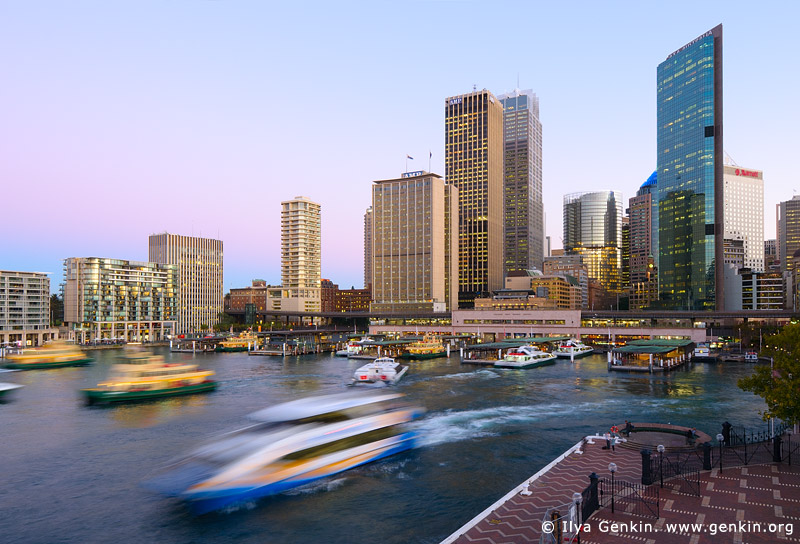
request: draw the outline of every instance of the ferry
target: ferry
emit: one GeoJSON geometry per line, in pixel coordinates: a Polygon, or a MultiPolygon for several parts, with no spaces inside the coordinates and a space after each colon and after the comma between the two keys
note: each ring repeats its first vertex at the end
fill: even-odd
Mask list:
{"type": "Polygon", "coordinates": [[[422,340],[410,344],[406,347],[406,351],[399,357],[411,359],[424,359],[442,357],[447,355],[446,349],[440,340],[431,335],[425,335],[422,340]]]}
{"type": "Polygon", "coordinates": [[[217,387],[217,382],[210,378],[215,374],[210,370],[199,370],[197,365],[180,363],[172,364],[164,363],[164,357],[147,352],[133,352],[121,357],[119,362],[112,367],[108,381],[99,383],[97,387],[81,390],[87,404],[123,402],[143,400],[212,391],[217,387]]]}
{"type": "Polygon", "coordinates": [[[576,339],[570,339],[559,344],[553,351],[556,357],[569,358],[577,358],[589,355],[593,353],[593,348],[576,339]]]}
{"type": "Polygon", "coordinates": [[[345,357],[349,357],[361,354],[365,350],[365,346],[364,344],[368,339],[365,337],[360,340],[353,340],[349,341],[345,349],[337,350],[335,353],[336,356],[345,357]]]}
{"type": "Polygon", "coordinates": [[[251,349],[256,349],[258,344],[258,339],[257,335],[251,332],[245,332],[236,337],[229,338],[220,342],[215,349],[216,352],[239,352],[248,351],[251,349]]]}
{"type": "Polygon", "coordinates": [[[8,362],[4,366],[9,369],[29,370],[34,369],[45,369],[87,365],[94,360],[72,344],[68,344],[63,341],[55,341],[38,348],[25,350],[21,353],[7,356],[8,362]]]}
{"type": "Polygon", "coordinates": [[[338,394],[296,400],[261,410],[248,416],[255,423],[240,430],[229,433],[215,441],[199,448],[186,457],[170,465],[162,476],[144,484],[160,493],[184,499],[197,515],[282,492],[409,449],[416,445],[417,434],[404,425],[422,415],[423,409],[398,404],[401,394],[372,393],[366,394],[338,394]]]}
{"type": "Polygon", "coordinates": [[[692,361],[698,361],[717,362],[719,358],[718,354],[710,352],[712,351],[708,343],[699,343],[694,349],[691,358],[692,361]]]}
{"type": "Polygon", "coordinates": [[[744,362],[751,363],[757,363],[759,359],[758,354],[757,352],[753,351],[749,351],[744,354],[744,362]]]}
{"type": "Polygon", "coordinates": [[[532,368],[555,364],[556,360],[556,356],[551,353],[540,351],[537,347],[530,345],[524,345],[517,348],[512,348],[503,359],[494,363],[494,367],[503,368],[532,368]]]}
{"type": "Polygon", "coordinates": [[[381,357],[359,368],[355,371],[352,383],[353,385],[361,383],[374,383],[381,382],[389,384],[395,384],[403,377],[408,370],[408,366],[403,366],[397,363],[393,358],[387,357],[381,357]]]}

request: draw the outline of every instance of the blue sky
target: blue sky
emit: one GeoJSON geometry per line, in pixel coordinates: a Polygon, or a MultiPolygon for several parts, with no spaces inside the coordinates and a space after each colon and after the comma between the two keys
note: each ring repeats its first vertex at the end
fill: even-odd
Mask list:
{"type": "Polygon", "coordinates": [[[0,42],[3,74],[0,92],[0,175],[3,205],[0,221],[5,246],[0,269],[52,271],[54,289],[61,280],[61,260],[70,256],[93,256],[147,260],[147,235],[165,231],[221,238],[225,244],[225,288],[247,285],[252,277],[280,283],[279,202],[302,194],[323,205],[323,275],[343,287],[363,285],[363,212],[370,203],[370,182],[400,175],[410,154],[409,169],[428,169],[443,174],[444,99],[482,87],[500,95],[518,86],[539,95],[543,136],[543,184],[548,233],[560,248],[562,196],[573,191],[614,189],[628,199],[655,168],[655,67],[670,53],[721,22],[724,28],[724,135],[726,152],[742,167],[765,170],[765,236],[774,238],[774,204],[791,198],[800,185],[791,163],[797,147],[797,39],[794,27],[799,11],[795,3],[684,2],[659,3],[631,2],[328,2],[282,3],[235,1],[0,1],[0,42]]]}

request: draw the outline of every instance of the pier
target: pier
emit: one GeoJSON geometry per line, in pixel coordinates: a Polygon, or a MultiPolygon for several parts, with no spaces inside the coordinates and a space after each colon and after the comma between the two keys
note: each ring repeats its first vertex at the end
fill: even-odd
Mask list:
{"type": "Polygon", "coordinates": [[[800,518],[793,514],[800,499],[800,438],[796,433],[779,431],[774,439],[738,433],[727,423],[725,442],[712,445],[710,435],[700,432],[690,440],[686,435],[691,429],[675,425],[635,423],[630,437],[620,438],[613,449],[607,449],[605,436],[587,436],[446,538],[441,544],[495,544],[583,542],[601,544],[632,540],[655,544],[714,542],[775,542],[791,538],[793,527],[786,528],[787,523],[798,525],[800,518]],[[671,523],[734,524],[743,521],[764,526],[760,534],[746,535],[734,529],[711,540],[697,540],[702,531],[669,532],[671,523]],[[764,534],[770,526],[775,529],[771,534],[764,534]]]}

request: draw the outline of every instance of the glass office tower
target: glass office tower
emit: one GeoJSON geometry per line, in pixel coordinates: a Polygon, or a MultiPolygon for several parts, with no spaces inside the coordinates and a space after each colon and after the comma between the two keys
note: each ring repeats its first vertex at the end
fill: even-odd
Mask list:
{"type": "Polygon", "coordinates": [[[658,233],[659,297],[663,308],[690,310],[724,310],[723,267],[715,264],[723,262],[723,216],[722,75],[722,26],[718,25],[668,56],[657,68],[657,190],[653,202],[654,232],[658,233]]]}

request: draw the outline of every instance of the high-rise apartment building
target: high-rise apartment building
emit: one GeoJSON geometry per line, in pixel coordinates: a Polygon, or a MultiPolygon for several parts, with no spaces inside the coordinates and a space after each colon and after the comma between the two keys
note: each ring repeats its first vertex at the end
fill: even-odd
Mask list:
{"type": "Polygon", "coordinates": [[[40,345],[58,336],[57,330],[50,327],[50,279],[46,273],[0,270],[0,344],[13,343],[23,347],[40,345]]]}
{"type": "Polygon", "coordinates": [[[657,172],[653,173],[642,185],[635,196],[629,199],[629,207],[628,211],[630,230],[630,284],[642,282],[648,277],[648,262],[653,253],[651,239],[652,230],[651,211],[651,193],[657,182],[657,172]]]}
{"type": "Polygon", "coordinates": [[[761,272],[765,271],[764,262],[764,187],[762,171],[746,169],[736,166],[724,165],[724,240],[742,240],[744,253],[743,258],[743,267],[756,272],[761,272]]]}
{"type": "Polygon", "coordinates": [[[544,213],[542,195],[542,125],[539,119],[539,98],[530,90],[517,91],[499,96],[503,111],[504,187],[504,274],[514,271],[536,269],[541,271],[544,245],[544,213]]]}
{"type": "Polygon", "coordinates": [[[438,175],[422,172],[410,172],[397,179],[375,181],[373,187],[373,277],[371,310],[379,312],[410,311],[445,312],[454,309],[457,304],[457,263],[455,259],[458,247],[456,238],[458,210],[458,190],[438,175]]]}
{"type": "Polygon", "coordinates": [[[798,267],[798,260],[800,248],[800,195],[795,195],[791,200],[782,202],[777,205],[776,213],[777,233],[777,256],[780,263],[781,271],[786,272],[794,272],[798,267]]]}
{"type": "Polygon", "coordinates": [[[178,273],[177,286],[177,334],[190,333],[212,328],[219,321],[219,314],[224,311],[223,274],[223,242],[220,240],[164,233],[149,236],[149,261],[153,263],[175,265],[178,273]]]}
{"type": "Polygon", "coordinates": [[[367,208],[364,217],[364,289],[371,289],[373,269],[372,260],[373,245],[372,208],[371,206],[367,208]]]}
{"type": "Polygon", "coordinates": [[[653,202],[654,232],[658,232],[657,259],[661,304],[668,309],[689,309],[724,310],[723,221],[723,124],[722,91],[722,25],[718,25],[669,55],[657,68],[657,189],[653,202]]]}
{"type": "Polygon", "coordinates": [[[448,98],[445,102],[445,165],[447,182],[458,189],[459,204],[458,237],[459,254],[458,265],[459,307],[471,307],[476,296],[486,296],[503,285],[503,107],[491,92],[483,90],[448,98]]]}
{"type": "Polygon", "coordinates": [[[281,309],[285,311],[314,312],[321,312],[321,206],[306,197],[299,196],[281,203],[281,269],[282,287],[288,298],[282,301],[281,309]]]}
{"type": "Polygon", "coordinates": [[[622,285],[621,270],[622,256],[621,252],[622,238],[622,194],[616,191],[600,191],[564,195],[564,249],[567,254],[581,255],[588,269],[589,280],[597,280],[609,293],[620,293],[622,285]]]}
{"type": "Polygon", "coordinates": [[[139,262],[115,259],[90,257],[65,259],[63,292],[64,306],[64,323],[69,329],[70,337],[78,342],[121,339],[128,342],[160,341],[175,333],[178,302],[178,267],[174,265],[139,262]]]}

